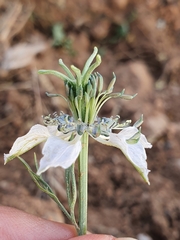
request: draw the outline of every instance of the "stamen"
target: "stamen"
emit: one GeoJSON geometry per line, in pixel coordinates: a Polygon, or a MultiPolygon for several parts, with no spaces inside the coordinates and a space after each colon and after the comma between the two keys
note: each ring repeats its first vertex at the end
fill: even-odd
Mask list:
{"type": "Polygon", "coordinates": [[[108,118],[104,117],[101,118],[97,116],[93,124],[87,124],[81,121],[81,119],[77,120],[76,120],[71,116],[61,111],[59,115],[55,112],[56,113],[53,113],[54,118],[53,119],[50,115],[43,117],[45,125],[56,125],[58,130],[59,131],[65,134],[70,133],[72,133],[77,134],[81,136],[84,132],[88,132],[89,134],[95,138],[99,137],[100,135],[106,137],[104,138],[108,138],[113,129],[122,129],[128,126],[130,122],[131,121],[127,121],[124,123],[119,124],[118,121],[120,117],[120,116],[117,115],[114,119],[113,117],[108,118]]]}

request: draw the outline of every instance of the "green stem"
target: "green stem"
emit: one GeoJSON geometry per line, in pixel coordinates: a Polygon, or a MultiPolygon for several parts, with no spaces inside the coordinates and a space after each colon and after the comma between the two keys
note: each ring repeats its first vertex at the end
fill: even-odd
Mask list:
{"type": "Polygon", "coordinates": [[[79,229],[80,227],[78,235],[85,235],[87,230],[87,210],[88,192],[88,134],[85,132],[83,135],[81,140],[82,144],[82,149],[78,160],[79,176],[79,229]]]}

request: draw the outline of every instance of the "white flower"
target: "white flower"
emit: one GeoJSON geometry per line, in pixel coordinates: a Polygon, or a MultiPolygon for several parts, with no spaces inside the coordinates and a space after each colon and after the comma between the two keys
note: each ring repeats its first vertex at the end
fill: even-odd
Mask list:
{"type": "MultiPolygon", "coordinates": [[[[9,153],[4,155],[5,164],[16,157],[21,155],[40,143],[46,141],[42,150],[43,157],[41,159],[39,168],[37,174],[40,174],[46,170],[51,167],[57,167],[59,166],[66,169],[72,165],[76,160],[82,148],[81,143],[81,136],[77,135],[73,140],[69,141],[71,133],[65,134],[57,130],[57,126],[50,126],[46,127],[42,125],[38,124],[33,126],[27,134],[23,136],[18,138],[14,143],[9,153]]],[[[119,148],[123,152],[126,157],[133,165],[149,185],[148,175],[149,171],[147,168],[146,155],[145,148],[151,148],[152,145],[148,142],[145,136],[139,132],[138,128],[134,127],[127,127],[122,130],[117,134],[111,132],[108,141],[101,135],[94,139],[101,143],[119,148]]]]}
{"type": "Polygon", "coordinates": [[[133,136],[135,136],[139,131],[136,127],[132,126],[134,127],[129,127],[125,128],[117,134],[113,133],[110,133],[110,137],[109,140],[106,140],[101,137],[96,138],[96,140],[104,144],[116,147],[120,149],[124,154],[126,157],[133,165],[141,175],[145,181],[149,184],[150,184],[148,178],[148,173],[151,171],[147,169],[147,164],[146,160],[147,158],[145,150],[145,148],[151,148],[152,146],[147,140],[145,136],[143,134],[139,133],[139,139],[134,139],[134,143],[133,143],[129,143],[132,138],[132,142],[133,142],[133,136]]]}
{"type": "Polygon", "coordinates": [[[80,136],[77,135],[72,141],[67,141],[71,134],[64,134],[58,131],[56,126],[50,126],[46,127],[42,125],[38,124],[33,126],[27,134],[21,137],[17,138],[12,147],[9,153],[4,155],[5,164],[16,157],[21,155],[34,147],[42,142],[46,141],[46,142],[42,150],[43,156],[40,161],[40,166],[38,170],[37,174],[40,174],[45,171],[50,167],[55,167],[60,166],[65,169],[71,166],[75,161],[79,154],[81,150],[81,145],[80,136]]]}

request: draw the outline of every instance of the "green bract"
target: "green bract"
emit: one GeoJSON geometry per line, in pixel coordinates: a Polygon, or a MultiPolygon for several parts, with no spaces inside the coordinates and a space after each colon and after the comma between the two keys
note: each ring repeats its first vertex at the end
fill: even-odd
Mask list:
{"type": "MultiPolygon", "coordinates": [[[[106,101],[112,98],[117,98],[132,99],[135,95],[132,96],[124,94],[124,89],[119,93],[113,93],[114,83],[115,85],[116,77],[113,72],[113,78],[108,87],[107,90],[103,91],[103,77],[98,73],[93,73],[94,70],[100,65],[101,61],[101,57],[97,54],[98,50],[95,46],[94,51],[87,61],[82,71],[74,66],[72,64],[71,70],[65,65],[61,59],[59,61],[60,65],[63,69],[66,72],[67,76],[59,72],[52,70],[40,70],[39,73],[42,74],[52,74],[60,78],[64,81],[66,92],[66,99],[68,103],[74,119],[79,120],[85,123],[92,124],[101,108],[106,101]],[[93,63],[94,58],[95,62],[93,63]]],[[[56,94],[53,96],[57,96],[56,94]]],[[[54,95],[52,94],[50,96],[54,95]]]]}

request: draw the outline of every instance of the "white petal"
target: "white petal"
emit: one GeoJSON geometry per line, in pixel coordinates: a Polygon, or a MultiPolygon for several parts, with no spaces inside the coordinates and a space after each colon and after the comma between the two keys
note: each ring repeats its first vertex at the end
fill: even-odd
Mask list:
{"type": "Polygon", "coordinates": [[[146,153],[144,148],[140,142],[136,143],[138,144],[127,144],[127,151],[125,152],[123,152],[127,158],[133,165],[141,175],[148,184],[149,184],[148,175],[149,171],[150,172],[147,168],[147,164],[146,160],[147,158],[146,153]]]}
{"type": "Polygon", "coordinates": [[[51,125],[53,126],[47,126],[48,130],[51,136],[52,135],[57,135],[58,133],[56,132],[62,133],[59,131],[58,130],[56,125],[51,125]]]}
{"type": "Polygon", "coordinates": [[[146,153],[144,148],[151,148],[152,146],[147,140],[145,136],[141,133],[140,139],[137,143],[133,144],[128,144],[126,140],[130,139],[130,138],[139,131],[136,127],[127,127],[117,134],[113,133],[110,133],[110,138],[108,141],[101,138],[100,137],[96,139],[98,141],[104,144],[113,146],[119,148],[138,171],[147,183],[149,184],[148,175],[149,171],[147,168],[147,164],[146,160],[147,158],[146,153]]]}
{"type": "Polygon", "coordinates": [[[152,146],[152,144],[148,142],[145,136],[146,135],[141,134],[140,141],[144,147],[145,148],[151,148],[152,146]]]}
{"type": "Polygon", "coordinates": [[[65,134],[58,130],[56,125],[52,126],[47,126],[49,132],[51,136],[56,136],[60,138],[65,140],[69,140],[70,137],[72,133],[70,132],[66,134],[65,134]]]}
{"type": "Polygon", "coordinates": [[[81,144],[80,137],[78,136],[74,139],[71,141],[66,141],[60,138],[55,136],[50,136],[44,146],[42,151],[43,155],[44,155],[40,161],[40,166],[37,173],[39,175],[46,170],[51,167],[57,167],[59,166],[65,169],[69,167],[74,163],[78,156],[81,150],[81,144]]]}
{"type": "Polygon", "coordinates": [[[138,129],[136,127],[132,126],[128,127],[127,127],[123,129],[123,130],[118,133],[118,135],[126,139],[129,139],[138,132],[138,129]]]}
{"type": "Polygon", "coordinates": [[[21,137],[17,138],[8,154],[4,154],[4,158],[5,162],[6,163],[11,160],[18,156],[19,156],[26,152],[35,146],[44,141],[50,136],[48,129],[44,126],[39,124],[35,125],[34,125],[27,134],[21,137]]]}

